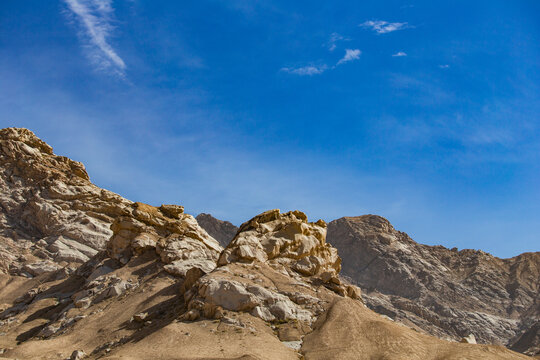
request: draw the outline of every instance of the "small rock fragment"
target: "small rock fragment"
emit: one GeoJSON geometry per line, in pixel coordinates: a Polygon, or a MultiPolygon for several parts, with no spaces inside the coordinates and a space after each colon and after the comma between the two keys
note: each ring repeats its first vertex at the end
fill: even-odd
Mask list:
{"type": "Polygon", "coordinates": [[[74,350],[70,357],[70,360],[79,360],[83,359],[86,355],[86,353],[82,350],[74,350]]]}
{"type": "Polygon", "coordinates": [[[477,344],[475,336],[473,334],[469,334],[468,336],[462,338],[460,342],[463,343],[473,344],[477,344]]]}
{"type": "Polygon", "coordinates": [[[133,320],[140,323],[144,322],[148,317],[148,313],[144,312],[136,314],[133,316],[133,320]]]}

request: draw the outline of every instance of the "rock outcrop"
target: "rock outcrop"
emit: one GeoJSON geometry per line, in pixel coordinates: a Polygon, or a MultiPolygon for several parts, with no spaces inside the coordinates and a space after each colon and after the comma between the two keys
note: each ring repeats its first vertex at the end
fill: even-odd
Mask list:
{"type": "Polygon", "coordinates": [[[183,213],[183,207],[176,205],[164,205],[156,207],[141,203],[133,203],[131,213],[116,219],[112,226],[113,234],[107,245],[106,251],[99,254],[83,265],[76,271],[75,276],[86,278],[84,288],[71,296],[75,307],[87,307],[94,303],[98,303],[108,298],[122,295],[126,290],[139,286],[139,281],[132,278],[124,279],[115,275],[114,271],[129,263],[133,257],[146,255],[149,259],[153,259],[155,263],[154,273],[163,271],[181,280],[189,278],[189,271],[196,269],[204,273],[210,272],[215,268],[218,257],[223,248],[199,226],[193,216],[183,213]]]}
{"type": "Polygon", "coordinates": [[[127,263],[133,255],[142,253],[149,250],[154,250],[164,264],[168,264],[165,269],[174,274],[185,276],[185,272],[196,265],[207,271],[211,271],[215,266],[216,260],[223,249],[216,240],[211,237],[198,224],[194,217],[183,212],[183,207],[175,205],[163,205],[158,208],[141,203],[134,203],[133,210],[130,216],[119,217],[112,225],[113,235],[108,243],[107,248],[110,257],[119,261],[123,264],[127,263]]]}
{"type": "Polygon", "coordinates": [[[112,233],[110,226],[116,217],[127,214],[132,203],[118,195],[98,187],[92,184],[83,164],[54,154],[52,148],[27,129],[7,128],[0,131],[0,273],[6,273],[29,276],[60,265],[81,264],[104,248],[112,233]]]}
{"type": "Polygon", "coordinates": [[[226,247],[232,240],[235,236],[238,231],[238,227],[227,221],[220,220],[216,218],[209,214],[201,213],[196,216],[196,220],[202,228],[206,230],[207,233],[219,242],[221,246],[226,247]]]}
{"type": "Polygon", "coordinates": [[[503,345],[530,355],[539,354],[538,327],[540,320],[540,253],[526,253],[511,259],[500,259],[481,251],[449,249],[439,246],[429,246],[416,243],[407,234],[395,230],[387,220],[374,214],[356,217],[346,217],[330,222],[328,226],[328,242],[337,248],[343,259],[343,274],[364,290],[364,299],[370,308],[395,320],[439,337],[459,340],[472,334],[479,343],[493,343],[503,345]]]}
{"type": "Polygon", "coordinates": [[[326,243],[326,223],[320,220],[315,223],[308,222],[305,214],[299,211],[283,213],[276,209],[265,212],[242,224],[236,236],[225,250],[221,253],[216,270],[200,278],[185,295],[191,309],[195,309],[199,313],[211,313],[217,308],[235,311],[244,311],[265,321],[299,321],[309,326],[323,310],[325,301],[317,295],[318,288],[326,289],[339,295],[361,300],[360,290],[356,287],[342,282],[339,275],[341,261],[335,249],[326,243]],[[293,291],[291,283],[298,289],[293,291]]]}
{"type": "Polygon", "coordinates": [[[237,235],[221,255],[217,264],[222,265],[233,262],[250,262],[256,260],[260,262],[269,262],[284,265],[302,274],[310,276],[326,273],[331,277],[336,277],[341,268],[341,262],[336,249],[326,243],[326,224],[322,219],[314,223],[309,223],[305,214],[299,211],[293,211],[282,214],[276,209],[261,214],[241,225],[237,235]]]}

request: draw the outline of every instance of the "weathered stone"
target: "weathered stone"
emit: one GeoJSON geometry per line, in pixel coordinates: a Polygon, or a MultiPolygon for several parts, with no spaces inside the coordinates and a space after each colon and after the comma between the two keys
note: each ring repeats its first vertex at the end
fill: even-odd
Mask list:
{"type": "Polygon", "coordinates": [[[142,313],[140,313],[133,315],[133,319],[134,321],[142,323],[143,322],[148,318],[148,313],[144,312],[142,313]]]}
{"type": "Polygon", "coordinates": [[[86,353],[84,351],[80,350],[74,350],[70,357],[70,360],[82,360],[85,356],[86,358],[86,353]]]}
{"type": "Polygon", "coordinates": [[[193,321],[197,320],[200,316],[200,312],[199,311],[195,309],[192,309],[188,311],[181,317],[181,320],[189,321],[193,321]]]}
{"type": "Polygon", "coordinates": [[[460,342],[463,343],[473,344],[477,344],[475,336],[473,334],[469,334],[468,336],[462,338],[460,342]]]}
{"type": "Polygon", "coordinates": [[[200,279],[198,286],[198,293],[199,297],[203,302],[222,307],[227,310],[248,312],[266,321],[276,320],[297,320],[311,322],[313,318],[313,314],[292,302],[288,297],[259,286],[251,285],[246,286],[236,281],[224,279],[209,278],[205,277],[200,279]]]}
{"type": "Polygon", "coordinates": [[[226,247],[232,240],[235,236],[239,228],[230,223],[230,222],[217,219],[209,214],[202,213],[198,215],[197,214],[196,219],[200,226],[205,229],[207,233],[219,242],[221,246],[226,247]]]}
{"type": "Polygon", "coordinates": [[[376,215],[366,215],[357,217],[345,217],[329,223],[327,241],[338,249],[343,261],[343,274],[365,290],[362,296],[367,306],[378,312],[442,338],[449,338],[457,341],[472,331],[479,343],[498,343],[528,354],[534,354],[536,347],[540,348],[540,337],[528,333],[540,320],[540,309],[537,305],[540,271],[540,253],[526,253],[511,259],[500,259],[481,251],[449,249],[439,246],[429,246],[416,243],[405,233],[395,230],[388,220],[376,215]],[[530,335],[521,338],[526,332],[530,335]]]}
{"type": "Polygon", "coordinates": [[[86,297],[86,298],[79,299],[73,302],[75,307],[84,309],[89,307],[91,305],[92,301],[90,298],[86,297]]]}
{"type": "Polygon", "coordinates": [[[354,299],[358,300],[362,300],[361,291],[357,286],[352,285],[348,285],[346,288],[346,295],[351,298],[354,299]]]}
{"type": "Polygon", "coordinates": [[[57,262],[69,262],[82,263],[105,246],[112,233],[109,227],[113,218],[124,213],[131,202],[117,195],[97,187],[90,183],[89,178],[82,164],[61,156],[54,155],[51,147],[43,142],[27,129],[9,128],[0,130],[0,215],[0,272],[7,272],[11,264],[18,264],[36,261],[29,256],[26,262],[8,255],[26,253],[47,259],[52,258],[57,262]],[[58,243],[53,244],[52,238],[66,239],[67,243],[62,240],[58,243]],[[33,244],[31,250],[26,244],[33,244]],[[48,248],[53,253],[50,258],[48,248]]]}
{"type": "Polygon", "coordinates": [[[87,283],[94,281],[97,278],[110,273],[114,270],[113,269],[105,265],[104,265],[96,268],[87,278],[87,283]]]}
{"type": "Polygon", "coordinates": [[[298,329],[297,324],[293,323],[285,323],[287,324],[280,325],[278,329],[278,338],[282,341],[300,341],[303,335],[303,333],[298,329]]]}
{"type": "Polygon", "coordinates": [[[53,272],[59,269],[60,267],[50,261],[46,260],[47,261],[41,261],[36,263],[28,264],[24,265],[23,270],[26,271],[32,275],[35,276],[50,272],[53,272]]]}
{"type": "Polygon", "coordinates": [[[182,285],[182,292],[184,292],[192,287],[198,279],[205,275],[207,272],[198,267],[193,267],[186,272],[184,281],[182,285]]]}
{"type": "Polygon", "coordinates": [[[39,332],[39,336],[46,338],[50,337],[57,333],[60,329],[60,326],[50,325],[49,325],[45,327],[39,332]]]}
{"type": "Polygon", "coordinates": [[[220,256],[217,265],[224,265],[231,262],[250,262],[256,260],[262,262],[275,260],[306,276],[311,276],[324,273],[331,278],[336,278],[340,270],[341,260],[337,254],[337,250],[325,243],[326,231],[326,224],[321,220],[315,223],[309,223],[305,214],[299,211],[293,211],[281,214],[279,210],[270,210],[255,217],[241,226],[236,236],[220,256]]]}
{"type": "Polygon", "coordinates": [[[180,215],[184,213],[184,208],[183,206],[175,205],[161,205],[159,209],[163,213],[167,216],[168,216],[175,219],[180,219],[180,215]]]}
{"type": "Polygon", "coordinates": [[[175,261],[170,264],[164,266],[165,270],[172,275],[181,277],[185,278],[188,271],[194,268],[199,268],[202,272],[207,273],[211,271],[215,268],[215,263],[210,260],[202,258],[203,259],[197,259],[179,260],[175,261]]]}
{"type": "Polygon", "coordinates": [[[133,216],[118,217],[111,227],[113,235],[107,246],[109,255],[123,263],[127,263],[133,255],[136,255],[148,250],[155,250],[164,264],[173,264],[165,269],[176,276],[183,276],[188,269],[194,266],[199,266],[209,271],[214,267],[218,256],[222,249],[217,241],[208,235],[203,229],[199,227],[195,219],[190,215],[177,211],[174,216],[164,214],[162,208],[170,213],[172,205],[158,208],[137,202],[133,206],[133,216]],[[186,266],[181,265],[187,260],[186,266]]]}

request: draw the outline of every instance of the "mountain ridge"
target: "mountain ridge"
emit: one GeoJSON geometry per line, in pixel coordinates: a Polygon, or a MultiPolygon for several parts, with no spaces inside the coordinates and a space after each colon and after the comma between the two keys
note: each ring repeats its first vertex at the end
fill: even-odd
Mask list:
{"type": "MultiPolygon", "coordinates": [[[[120,359],[172,358],[315,359],[370,359],[375,358],[410,359],[525,359],[529,358],[500,346],[474,344],[470,336],[467,343],[441,340],[406,327],[368,309],[360,289],[342,276],[342,260],[337,249],[327,241],[328,224],[321,220],[310,222],[305,214],[297,210],[283,213],[276,209],[262,213],[243,223],[225,249],[180,205],[153,206],[128,200],[91,184],[82,164],[58,156],[28,129],[0,129],[0,266],[0,331],[0,357],[24,359],[120,359]]],[[[529,345],[529,334],[520,342],[529,345]]]]}
{"type": "MultiPolygon", "coordinates": [[[[387,219],[377,215],[369,214],[358,216],[347,216],[331,221],[328,227],[328,242],[336,246],[343,260],[342,276],[363,289],[366,303],[371,309],[423,332],[443,338],[458,340],[472,333],[480,343],[497,343],[530,355],[540,354],[540,334],[538,326],[540,316],[538,295],[540,270],[540,252],[528,252],[509,258],[499,258],[481,250],[449,248],[439,245],[428,245],[417,243],[404,232],[397,231],[387,219]],[[459,273],[453,281],[444,284],[456,288],[463,287],[466,299],[480,296],[481,300],[461,303],[455,290],[442,292],[454,298],[452,305],[440,300],[441,296],[435,296],[421,284],[430,280],[430,272],[442,266],[459,273]],[[396,258],[396,254],[410,247],[417,248],[417,258],[416,265],[408,265],[396,258]],[[351,224],[358,221],[362,222],[367,219],[372,222],[373,231],[365,236],[356,234],[351,224]],[[482,276],[488,277],[500,270],[509,274],[508,279],[503,281],[500,276],[493,281],[502,285],[490,290],[490,286],[483,284],[482,276]],[[408,274],[415,271],[419,280],[405,276],[393,281],[384,276],[392,266],[408,274]],[[362,251],[366,254],[372,252],[374,256],[367,258],[358,255],[355,249],[358,240],[365,243],[362,251]],[[519,279],[524,267],[532,266],[537,270],[527,279],[519,279]],[[369,269],[378,261],[384,261],[385,273],[369,269]],[[427,269],[414,270],[427,259],[435,263],[427,269]],[[509,307],[519,303],[523,299],[529,306],[518,310],[509,307]],[[384,250],[393,243],[405,245],[404,249],[384,250]],[[506,307],[495,310],[497,301],[504,298],[507,302],[506,307]],[[520,291],[527,282],[535,285],[524,294],[520,291]],[[469,278],[469,284],[460,284],[469,278]],[[376,283],[371,279],[383,279],[376,283]],[[481,296],[474,292],[485,292],[481,296]],[[478,268],[481,274],[474,274],[478,268]],[[471,258],[467,261],[458,260],[471,258]],[[356,257],[349,255],[356,253],[356,257]]],[[[208,215],[201,227],[219,228],[219,220],[208,215]]],[[[232,232],[220,234],[226,240],[232,232]]],[[[442,276],[439,276],[439,286],[443,287],[442,276]]]]}

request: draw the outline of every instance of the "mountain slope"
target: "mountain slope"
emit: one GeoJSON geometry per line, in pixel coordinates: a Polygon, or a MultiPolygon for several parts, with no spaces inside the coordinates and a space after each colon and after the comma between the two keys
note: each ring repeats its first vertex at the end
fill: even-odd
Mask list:
{"type": "Polygon", "coordinates": [[[53,154],[51,148],[26,129],[5,129],[1,131],[2,224],[0,241],[6,273],[0,274],[0,358],[35,359],[153,359],[385,359],[528,359],[522,355],[499,346],[462,344],[424,335],[385,318],[366,308],[359,289],[340,278],[341,260],[336,249],[326,242],[327,225],[324,221],[310,222],[300,210],[282,213],[278,210],[266,211],[243,224],[225,250],[179,205],[152,206],[129,201],[91,184],[81,164],[53,154]],[[77,256],[61,257],[62,247],[51,247],[60,239],[77,256]],[[93,250],[84,254],[82,244],[93,250]]]}
{"type": "Polygon", "coordinates": [[[56,280],[54,274],[44,274],[31,279],[15,277],[25,282],[22,287],[4,286],[0,288],[0,301],[11,301],[0,315],[0,349],[5,357],[23,359],[66,359],[72,352],[89,359],[146,359],[150,358],[175,359],[364,359],[384,358],[403,359],[528,359],[503,347],[452,343],[421,334],[386,319],[365,308],[358,289],[338,279],[340,260],[335,249],[325,243],[326,223],[308,223],[305,215],[298,211],[282,214],[276,210],[261,214],[244,224],[227,249],[221,252],[215,269],[205,267],[217,258],[216,245],[189,216],[171,217],[157,208],[142,204],[134,206],[132,214],[117,219],[113,225],[114,232],[108,247],[63,280],[56,280]],[[21,296],[13,300],[14,289],[21,296]]]}
{"type": "Polygon", "coordinates": [[[473,334],[479,342],[500,344],[531,355],[539,353],[538,326],[540,319],[540,253],[526,253],[510,259],[500,259],[481,251],[449,249],[439,246],[429,246],[416,243],[407,234],[395,230],[386,219],[372,214],[358,217],[345,217],[330,222],[328,226],[328,242],[337,248],[343,259],[343,274],[364,290],[364,297],[369,307],[394,319],[442,338],[458,339],[473,334]]]}
{"type": "Polygon", "coordinates": [[[238,231],[238,227],[227,221],[220,220],[216,218],[209,214],[203,213],[197,215],[196,219],[201,227],[206,230],[209,234],[219,242],[221,246],[226,247],[234,237],[238,231]]]}

